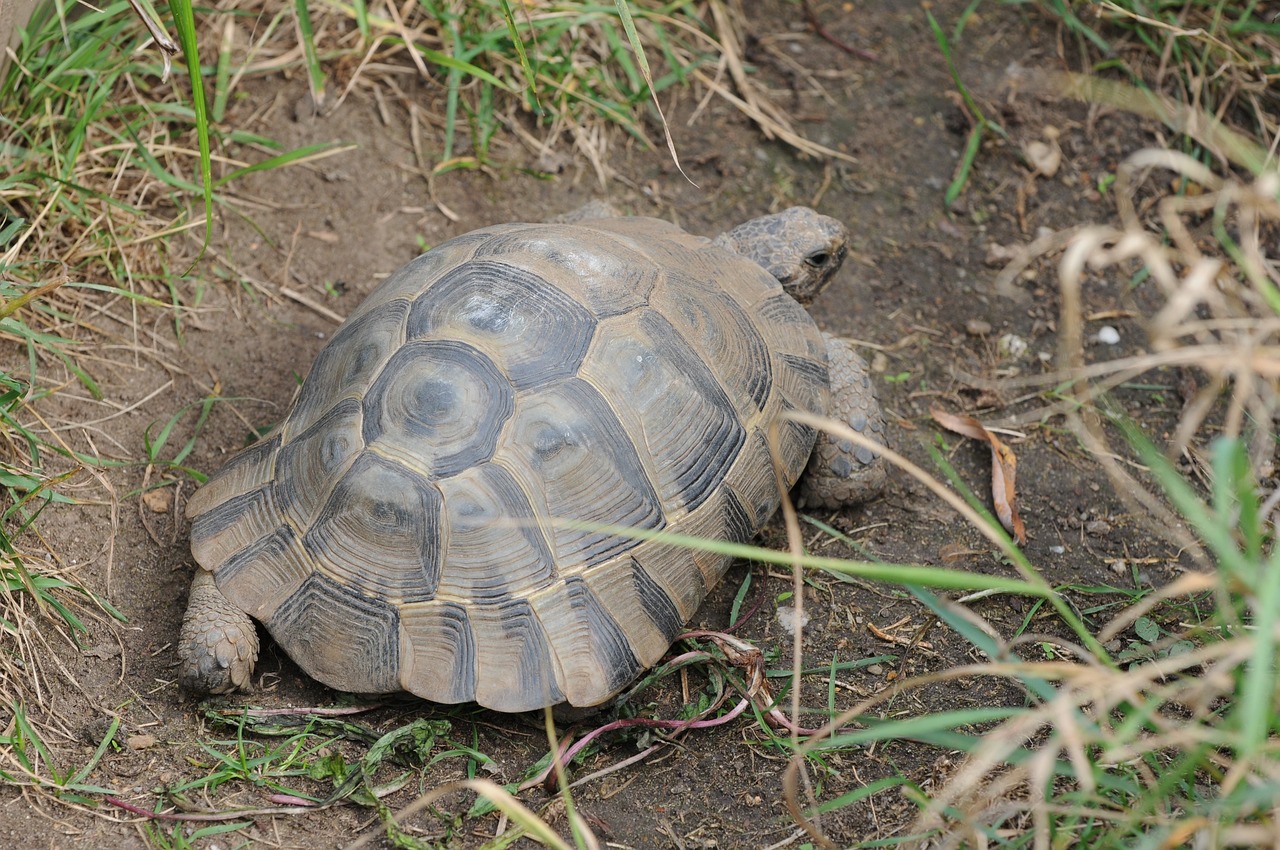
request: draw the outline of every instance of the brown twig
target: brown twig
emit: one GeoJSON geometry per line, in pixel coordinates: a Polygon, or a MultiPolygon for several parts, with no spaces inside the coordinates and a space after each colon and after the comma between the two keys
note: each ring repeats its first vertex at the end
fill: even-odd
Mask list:
{"type": "Polygon", "coordinates": [[[811,4],[811,0],[802,0],[802,7],[808,24],[815,34],[844,52],[869,62],[878,62],[878,55],[870,51],[849,45],[828,31],[820,22],[811,4]]]}

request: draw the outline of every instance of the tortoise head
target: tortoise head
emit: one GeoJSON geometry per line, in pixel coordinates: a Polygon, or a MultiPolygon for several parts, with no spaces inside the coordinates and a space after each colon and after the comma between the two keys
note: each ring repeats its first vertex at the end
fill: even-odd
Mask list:
{"type": "Polygon", "coordinates": [[[719,237],[715,243],[755,262],[776,278],[787,292],[803,305],[807,305],[826,287],[840,267],[847,253],[848,231],[844,224],[836,219],[820,214],[809,208],[799,206],[745,222],[719,237]]]}

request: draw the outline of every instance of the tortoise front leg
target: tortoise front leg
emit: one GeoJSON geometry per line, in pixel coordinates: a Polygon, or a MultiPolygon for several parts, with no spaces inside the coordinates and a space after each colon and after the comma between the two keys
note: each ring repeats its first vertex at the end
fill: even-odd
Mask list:
{"type": "Polygon", "coordinates": [[[230,603],[217,587],[212,572],[198,568],[189,593],[189,603],[183,619],[177,650],[180,662],[179,681],[188,690],[204,693],[226,693],[249,684],[259,651],[259,643],[255,624],[244,612],[230,603]]]}
{"type": "MultiPolygon", "coordinates": [[[[878,495],[884,487],[887,476],[887,463],[878,453],[824,431],[819,431],[809,463],[800,481],[799,505],[841,508],[866,502],[878,495]]],[[[831,406],[828,416],[845,424],[853,430],[881,444],[885,443],[885,421],[872,385],[867,364],[847,340],[823,333],[827,348],[831,390],[831,406]]]]}

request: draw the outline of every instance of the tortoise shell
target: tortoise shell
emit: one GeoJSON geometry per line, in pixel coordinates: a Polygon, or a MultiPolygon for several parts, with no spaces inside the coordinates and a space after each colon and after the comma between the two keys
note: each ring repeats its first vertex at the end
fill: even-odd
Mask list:
{"type": "Polygon", "coordinates": [[[830,396],[824,342],[812,319],[761,266],[665,222],[641,217],[568,224],[506,224],[459,236],[415,259],[375,289],[321,351],[291,411],[272,434],[230,460],[190,501],[193,553],[231,603],[260,621],[307,674],[337,689],[368,694],[403,690],[443,704],[470,701],[501,711],[520,711],[559,703],[597,706],[662,656],[727,568],[730,558],[668,543],[656,531],[746,542],[777,509],[780,499],[770,451],[770,430],[776,429],[782,476],[789,487],[803,471],[816,437],[811,429],[780,417],[788,409],[825,412],[830,396]],[[634,536],[600,526],[626,526],[646,533],[634,536]]]}

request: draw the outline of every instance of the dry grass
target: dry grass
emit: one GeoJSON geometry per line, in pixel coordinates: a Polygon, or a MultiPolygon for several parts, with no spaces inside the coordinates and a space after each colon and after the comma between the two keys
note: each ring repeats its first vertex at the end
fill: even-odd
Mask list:
{"type": "Polygon", "coordinates": [[[1188,574],[1114,617],[1087,649],[1035,634],[1007,641],[958,606],[944,605],[938,615],[975,643],[991,661],[908,680],[849,709],[801,746],[785,777],[790,811],[818,846],[833,847],[800,783],[807,757],[861,741],[913,734],[911,725],[852,732],[848,725],[876,713],[887,700],[946,681],[989,677],[1014,683],[1026,691],[1030,706],[974,738],[955,770],[930,794],[911,792],[922,813],[898,843],[906,847],[1059,846],[1064,841],[1085,846],[1262,846],[1275,842],[1275,801],[1280,798],[1280,754],[1276,750],[1275,668],[1280,522],[1280,488],[1276,487],[1277,425],[1280,397],[1280,272],[1273,254],[1280,232],[1280,175],[1269,169],[1254,177],[1221,176],[1189,156],[1164,149],[1138,152],[1124,163],[1115,181],[1119,223],[1078,229],[1064,247],[1058,270],[1062,290],[1057,381],[1066,381],[1066,418],[1136,512],[1197,556],[1208,572],[1188,574]],[[1146,277],[1160,303],[1144,321],[1150,354],[1108,360],[1095,354],[1109,349],[1087,344],[1083,291],[1090,287],[1122,288],[1146,277]],[[1113,389],[1156,370],[1173,367],[1198,375],[1163,454],[1132,426],[1113,389]],[[1151,616],[1165,623],[1141,659],[1122,661],[1100,648],[1151,616]],[[1047,640],[1060,660],[1034,663],[1021,660],[1047,640]],[[1208,496],[1200,497],[1172,464],[1184,459],[1208,496]],[[1128,438],[1116,446],[1114,424],[1128,438]]]}
{"type": "MultiPolygon", "coordinates": [[[[1122,163],[1112,187],[1119,217],[1113,226],[1081,226],[1042,240],[999,278],[1004,294],[1017,296],[1012,283],[1034,256],[1058,253],[1061,294],[1057,371],[1021,384],[1059,385],[1061,401],[1033,415],[1061,413],[1139,516],[1193,555],[1207,572],[1190,573],[1117,615],[1087,648],[1037,634],[1006,640],[959,605],[938,602],[935,613],[991,660],[910,680],[853,706],[800,746],[785,775],[788,809],[817,847],[836,848],[823,831],[821,808],[804,783],[808,758],[858,744],[929,733],[915,721],[859,727],[858,719],[879,717],[888,702],[946,681],[992,678],[1023,688],[1030,706],[953,748],[964,756],[936,788],[907,790],[921,814],[903,834],[876,836],[904,847],[1271,846],[1277,834],[1276,800],[1280,798],[1280,754],[1275,749],[1277,613],[1280,522],[1277,426],[1280,420],[1280,182],[1273,156],[1280,138],[1273,81],[1280,43],[1274,24],[1237,40],[1220,38],[1226,4],[1192,3],[1169,7],[1176,21],[1153,24],[1117,47],[1117,56],[1167,96],[1083,76],[1055,82],[1054,87],[1102,106],[1124,108],[1158,120],[1181,135],[1197,156],[1165,149],[1141,151],[1122,163]],[[1146,354],[1109,358],[1110,347],[1089,344],[1088,293],[1140,287],[1153,307],[1139,321],[1146,334],[1146,354]],[[1184,405],[1172,413],[1166,444],[1156,448],[1130,423],[1153,412],[1124,410],[1120,387],[1179,369],[1184,405]],[[1160,634],[1136,661],[1099,648],[1138,627],[1160,634]],[[1042,645],[1053,645],[1057,661],[1030,663],[1042,645]]],[[[1102,3],[1088,12],[1135,19],[1118,4],[1102,3]]]]}
{"type": "MultiPolygon", "coordinates": [[[[0,339],[8,351],[0,374],[0,625],[9,648],[0,654],[0,702],[9,716],[2,769],[8,782],[47,790],[64,798],[76,772],[56,772],[42,742],[74,745],[80,732],[54,711],[18,721],[20,705],[48,706],[52,683],[84,691],[72,670],[60,663],[56,644],[80,649],[89,626],[106,625],[117,613],[85,585],[103,589],[108,596],[122,588],[112,583],[121,513],[139,496],[117,491],[121,478],[109,469],[118,465],[151,467],[151,447],[113,442],[111,423],[173,387],[172,380],[127,403],[113,396],[111,380],[147,361],[173,378],[203,382],[187,373],[179,356],[183,324],[200,298],[205,274],[191,275],[206,224],[200,197],[199,119],[179,63],[166,80],[166,62],[124,0],[58,20],[51,5],[38,14],[26,45],[11,54],[0,87],[0,339]],[[95,542],[74,553],[63,552],[40,533],[40,510],[57,500],[63,519],[74,514],[95,542]]],[[[203,64],[208,74],[214,212],[252,215],[257,201],[237,193],[236,177],[262,167],[285,168],[325,154],[321,149],[281,154],[270,140],[253,137],[227,120],[252,81],[303,76],[311,81],[314,108],[334,111],[359,88],[384,110],[401,109],[412,117],[411,139],[420,174],[432,184],[450,170],[532,160],[535,170],[555,171],[575,155],[589,161],[602,181],[612,176],[609,151],[628,136],[653,144],[662,124],[650,114],[650,87],[637,69],[633,47],[608,4],[514,3],[514,40],[497,3],[314,3],[306,29],[295,4],[226,0],[198,17],[203,64]]],[[[661,100],[722,98],[744,113],[770,138],[779,138],[808,155],[847,157],[806,141],[743,61],[740,3],[712,1],[675,8],[653,2],[631,4],[639,39],[653,67],[653,88],[661,100]]],[[[289,294],[264,284],[256,295],[274,300],[289,294]]],[[[92,628],[93,639],[111,641],[109,628],[92,628]]],[[[236,125],[255,126],[260,113],[239,117],[236,125]]],[[[820,92],[821,82],[811,75],[802,84],[820,92]]],[[[295,109],[294,104],[269,103],[267,108],[295,109]]]]}
{"type": "MultiPolygon", "coordinates": [[[[98,470],[105,458],[139,461],[126,446],[104,446],[91,418],[52,420],[61,399],[94,400],[93,373],[116,358],[150,357],[176,369],[174,338],[139,316],[169,310],[176,331],[189,295],[175,273],[186,269],[199,244],[179,234],[205,224],[192,207],[197,145],[181,86],[159,83],[159,58],[134,52],[141,30],[121,25],[123,4],[79,19],[79,25],[121,26],[102,43],[119,46],[94,58],[106,68],[90,89],[76,67],[66,77],[23,60],[10,71],[8,98],[21,86],[26,110],[3,110],[0,142],[0,276],[5,302],[0,333],[30,355],[28,370],[11,373],[3,422],[9,490],[5,587],[0,616],[18,648],[3,658],[0,697],[11,703],[43,699],[41,676],[74,679],[48,647],[76,630],[56,604],[73,614],[100,610],[77,589],[77,575],[39,538],[34,507],[55,490],[101,503],[114,528],[120,502],[98,470]]],[[[1136,156],[1117,177],[1122,221],[1115,227],[1082,229],[1062,256],[1061,375],[1072,377],[1071,420],[1118,484],[1170,529],[1181,522],[1164,503],[1165,493],[1128,469],[1092,409],[1114,387],[1154,369],[1180,365],[1204,377],[1172,440],[1172,448],[1205,469],[1200,447],[1207,430],[1246,440],[1255,476],[1274,475],[1280,316],[1276,265],[1266,251],[1280,232],[1276,177],[1223,178],[1186,155],[1157,151],[1136,156]],[[1146,269],[1164,302],[1148,322],[1151,355],[1120,361],[1087,361],[1081,289],[1146,269]]],[[[429,181],[459,167],[476,168],[530,152],[541,169],[554,170],[564,147],[589,161],[602,181],[610,177],[609,155],[624,133],[656,145],[646,88],[627,67],[627,42],[605,13],[566,13],[548,3],[515,4],[517,32],[530,34],[532,60],[522,60],[495,4],[440,3],[411,6],[316,4],[306,44],[298,38],[290,5],[225,0],[206,21],[215,130],[238,91],[253,77],[308,75],[306,53],[318,55],[323,76],[311,75],[315,108],[333,111],[359,87],[387,109],[402,108],[412,115],[419,170],[429,181]]],[[[986,735],[947,785],[923,803],[919,827],[954,845],[989,841],[991,824],[1009,825],[1038,846],[1050,846],[1051,824],[1097,822],[1220,843],[1252,841],[1263,821],[1200,820],[1186,812],[1120,811],[1112,782],[1116,765],[1134,787],[1160,790],[1160,767],[1181,752],[1204,752],[1204,762],[1190,774],[1211,777],[1227,795],[1276,780],[1269,751],[1255,759],[1227,756],[1236,740],[1214,725],[1270,633],[1247,633],[1237,620],[1231,638],[1125,670],[1083,649],[1057,665],[1028,665],[1015,660],[1021,641],[1000,642],[990,664],[943,674],[1052,682],[1057,690],[986,735]],[[1137,734],[1119,735],[1112,719],[1138,705],[1146,712],[1137,734]]],[[[690,97],[722,97],[772,136],[810,154],[839,156],[806,142],[746,67],[733,5],[711,0],[688,5],[697,15],[637,14],[637,32],[654,48],[660,88],[691,82],[690,97]]],[[[1276,138],[1266,65],[1247,62],[1217,100],[1220,119],[1252,104],[1267,138],[1276,138]]],[[[1172,46],[1155,72],[1214,82],[1172,46]]],[[[799,757],[830,743],[850,717],[875,707],[867,701],[806,742],[799,757]]],[[[1227,599],[1241,590],[1191,576],[1165,596],[1211,591],[1227,599]]],[[[8,759],[14,780],[47,785],[47,764],[8,759]]],[[[250,166],[231,157],[215,132],[215,179],[250,166]]],[[[1262,493],[1261,515],[1273,518],[1278,497],[1262,493]]],[[[218,203],[234,209],[244,202],[223,186],[218,203]]],[[[1147,609],[1135,609],[1111,624],[1115,633],[1147,609]]],[[[45,56],[58,57],[58,28],[52,27],[45,56]]],[[[792,812],[809,825],[796,790],[792,812]]],[[[111,567],[110,537],[98,557],[111,567]]],[[[124,415],[129,406],[116,404],[105,415],[124,415]]],[[[879,698],[927,684],[917,680],[879,698]]],[[[1178,38],[1194,37],[1188,17],[1178,38]]]]}
{"type": "MultiPolygon", "coordinates": [[[[674,6],[652,2],[630,2],[637,43],[608,4],[440,0],[404,6],[376,1],[365,7],[326,0],[310,9],[311,39],[298,39],[288,6],[230,1],[218,5],[222,18],[210,18],[226,72],[214,96],[214,121],[221,120],[217,110],[245,80],[267,74],[307,75],[311,82],[311,110],[335,111],[357,88],[376,98],[384,109],[399,106],[412,116],[415,153],[422,173],[430,178],[456,168],[479,168],[518,157],[513,141],[531,153],[535,170],[558,171],[573,153],[590,163],[603,186],[612,176],[610,153],[624,134],[656,148],[667,125],[651,104],[695,97],[701,106],[720,97],[749,118],[766,138],[778,138],[805,155],[850,158],[806,139],[744,64],[741,2],[718,0],[674,6]],[[307,71],[306,55],[318,56],[320,68],[307,71]],[[636,55],[642,46],[652,73],[636,55]]],[[[804,84],[821,92],[821,83],[810,74],[804,84]]]]}
{"type": "Polygon", "coordinates": [[[1280,137],[1280,71],[1280,20],[1274,19],[1274,9],[1267,3],[1194,0],[1182,3],[1157,4],[1120,0],[1075,5],[1064,0],[1039,0],[1037,7],[1063,21],[1066,32],[1074,36],[1081,67],[1097,73],[1122,71],[1126,82],[1139,83],[1206,118],[1236,128],[1248,137],[1272,141],[1280,137]]]}
{"type": "Polygon", "coordinates": [[[1185,457],[1193,470],[1205,475],[1209,464],[1202,444],[1213,434],[1247,440],[1251,465],[1261,481],[1275,476],[1277,452],[1276,416],[1280,405],[1280,275],[1266,248],[1280,235],[1279,177],[1270,171],[1252,181],[1218,177],[1190,157],[1168,151],[1144,151],[1129,159],[1117,180],[1121,225],[1083,230],[1062,257],[1060,275],[1063,287],[1060,365],[1075,374],[1085,375],[1085,339],[1080,292],[1089,279],[1140,267],[1149,273],[1165,303],[1146,321],[1151,354],[1119,361],[1088,364],[1093,379],[1079,379],[1072,394],[1085,411],[1068,417],[1076,432],[1102,462],[1120,493],[1139,499],[1167,528],[1169,518],[1154,496],[1124,469],[1088,406],[1115,386],[1160,367],[1182,367],[1185,404],[1168,448],[1170,455],[1185,457]],[[1154,214],[1151,228],[1130,198],[1144,180],[1175,174],[1175,185],[1192,190],[1150,199],[1145,208],[1154,214]]]}
{"type": "Polygon", "coordinates": [[[79,686],[49,644],[78,641],[86,632],[86,621],[115,616],[109,605],[81,588],[80,569],[86,559],[102,563],[110,577],[119,504],[103,468],[120,461],[119,447],[103,442],[102,421],[126,413],[127,406],[104,399],[97,377],[115,362],[165,358],[177,348],[172,339],[153,333],[139,316],[174,304],[169,267],[178,261],[167,240],[155,238],[173,225],[173,194],[162,178],[179,167],[184,152],[172,143],[171,125],[166,120],[138,121],[153,104],[140,98],[148,70],[129,56],[128,20],[93,12],[68,23],[66,38],[79,46],[69,50],[56,21],[38,30],[28,48],[13,55],[0,89],[0,338],[7,348],[0,413],[0,482],[4,498],[0,542],[3,552],[0,622],[13,651],[4,653],[0,697],[8,707],[44,699],[51,677],[79,686]],[[75,500],[99,528],[95,552],[65,553],[40,534],[39,515],[50,503],[75,500]]]}
{"type": "MultiPolygon", "coordinates": [[[[1051,410],[1065,414],[1076,433],[1107,471],[1120,495],[1136,502],[1138,515],[1151,515],[1160,531],[1175,535],[1179,544],[1200,553],[1200,546],[1180,531],[1160,498],[1128,471],[1100,425],[1099,403],[1107,415],[1125,415],[1113,391],[1150,373],[1176,371],[1184,403],[1168,446],[1169,456],[1184,458],[1195,476],[1208,481],[1205,445],[1214,435],[1247,441],[1250,464],[1261,482],[1274,477],[1277,457],[1277,417],[1280,405],[1280,273],[1269,249],[1280,236],[1280,178],[1275,170],[1264,170],[1258,177],[1222,176],[1186,154],[1154,149],[1135,153],[1119,167],[1114,187],[1119,219],[1115,225],[1079,227],[1062,237],[1044,241],[1044,249],[1061,251],[1059,274],[1062,289],[1057,372],[1022,383],[1066,383],[1070,390],[1051,410]],[[1149,343],[1145,353],[1107,359],[1108,346],[1089,345],[1083,293],[1091,287],[1123,288],[1146,280],[1156,303],[1142,322],[1149,343]]],[[[1012,280],[1031,258],[1030,252],[1000,275],[999,285],[1013,295],[1012,280]]],[[[1252,151],[1247,141],[1218,126],[1230,149],[1252,151]]]]}

